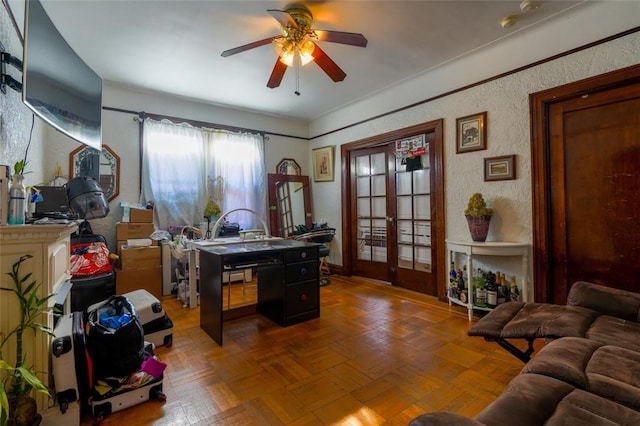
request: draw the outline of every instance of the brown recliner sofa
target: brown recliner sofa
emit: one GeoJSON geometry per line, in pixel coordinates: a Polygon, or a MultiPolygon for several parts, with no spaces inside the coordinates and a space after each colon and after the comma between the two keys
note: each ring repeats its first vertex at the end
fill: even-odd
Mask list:
{"type": "Polygon", "coordinates": [[[571,287],[567,305],[512,302],[501,305],[483,318],[469,331],[469,335],[481,336],[490,341],[495,341],[521,359],[527,361],[533,350],[517,353],[506,339],[526,339],[530,344],[537,338],[545,338],[550,342],[527,363],[519,375],[512,380],[503,394],[473,419],[453,413],[440,412],[423,414],[411,421],[410,426],[440,425],[640,425],[640,294],[610,288],[586,282],[578,282],[571,287]]]}

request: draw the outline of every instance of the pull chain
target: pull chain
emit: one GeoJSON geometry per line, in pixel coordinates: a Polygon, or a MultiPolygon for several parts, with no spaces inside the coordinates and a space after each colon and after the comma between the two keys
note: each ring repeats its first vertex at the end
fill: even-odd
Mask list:
{"type": "Polygon", "coordinates": [[[300,70],[301,62],[298,46],[296,45],[294,48],[294,63],[296,74],[296,89],[294,93],[298,96],[300,96],[299,85],[300,70]]]}

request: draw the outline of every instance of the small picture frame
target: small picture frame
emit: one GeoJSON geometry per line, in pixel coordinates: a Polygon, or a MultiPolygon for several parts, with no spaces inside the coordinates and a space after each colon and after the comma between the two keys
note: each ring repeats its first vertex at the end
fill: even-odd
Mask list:
{"type": "Polygon", "coordinates": [[[456,119],[456,152],[457,154],[475,151],[484,150],[487,148],[486,141],[486,136],[487,130],[486,126],[487,120],[487,111],[456,119]]]}
{"type": "Polygon", "coordinates": [[[490,157],[484,159],[484,181],[490,181],[511,180],[516,179],[516,168],[515,155],[508,155],[506,156],[490,157]]]}
{"type": "Polygon", "coordinates": [[[334,146],[326,146],[328,147],[317,148],[313,150],[313,169],[314,181],[318,182],[329,181],[334,181],[334,146]]]}

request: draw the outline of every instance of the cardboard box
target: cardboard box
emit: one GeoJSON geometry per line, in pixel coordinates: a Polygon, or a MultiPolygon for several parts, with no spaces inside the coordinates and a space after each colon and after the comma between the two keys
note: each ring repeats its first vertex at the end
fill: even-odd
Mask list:
{"type": "Polygon", "coordinates": [[[155,230],[153,223],[116,223],[116,240],[123,240],[143,238],[148,238],[155,230]]]}
{"type": "MultiPolygon", "coordinates": [[[[117,240],[116,245],[116,253],[119,257],[121,253],[121,251],[123,246],[127,246],[128,245],[127,242],[129,240],[117,240]]],[[[152,246],[159,246],[159,242],[156,240],[152,240],[152,246]]]]}
{"type": "Polygon", "coordinates": [[[116,294],[123,294],[140,289],[144,289],[160,300],[162,299],[162,267],[160,266],[150,268],[146,268],[123,270],[116,269],[116,294]]]}
{"type": "Polygon", "coordinates": [[[159,246],[139,247],[134,247],[122,246],[120,252],[120,269],[124,270],[131,269],[154,268],[152,267],[161,266],[161,251],[159,246]]]}
{"type": "Polygon", "coordinates": [[[130,209],[129,220],[130,223],[153,223],[153,209],[137,209],[133,208],[130,209]]]}

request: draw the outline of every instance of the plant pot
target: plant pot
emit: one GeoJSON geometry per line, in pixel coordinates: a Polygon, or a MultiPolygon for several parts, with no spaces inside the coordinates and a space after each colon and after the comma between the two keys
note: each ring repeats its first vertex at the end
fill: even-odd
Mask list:
{"type": "Polygon", "coordinates": [[[9,411],[8,426],[34,426],[39,425],[42,419],[41,415],[37,413],[37,407],[36,400],[27,393],[17,396],[11,396],[8,398],[9,406],[9,411]]]}
{"type": "Polygon", "coordinates": [[[464,215],[467,219],[468,224],[472,239],[475,242],[483,242],[486,240],[488,233],[492,215],[487,215],[476,217],[469,215],[464,215]]]}

